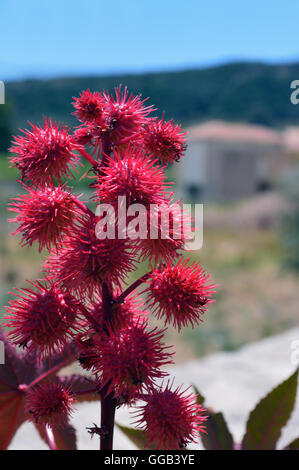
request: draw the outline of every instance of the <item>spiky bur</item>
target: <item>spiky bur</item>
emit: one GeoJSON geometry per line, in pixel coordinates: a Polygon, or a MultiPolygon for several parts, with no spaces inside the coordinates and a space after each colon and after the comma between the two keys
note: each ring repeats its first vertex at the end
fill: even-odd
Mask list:
{"type": "MultiPolygon", "coordinates": [[[[31,357],[31,352],[41,359],[63,348],[75,347],[81,366],[95,376],[101,397],[101,426],[100,430],[101,450],[112,450],[115,407],[125,403],[131,405],[142,398],[145,404],[141,410],[140,424],[145,431],[150,443],[155,443],[157,448],[181,448],[196,438],[203,426],[201,409],[195,406],[193,399],[180,391],[157,385],[167,374],[165,368],[172,360],[171,354],[162,342],[163,332],[148,326],[149,308],[168,325],[172,323],[178,328],[197,325],[210,304],[214,286],[198,264],[179,259],[185,242],[193,228],[180,203],[176,203],[166,178],[166,167],[182,158],[186,146],[185,133],[175,122],[149,116],[155,110],[142,99],[119,87],[114,93],[85,90],[74,101],[74,113],[80,123],[73,132],[45,118],[44,126],[34,125],[21,136],[16,138],[12,148],[11,164],[20,170],[22,179],[30,182],[25,194],[14,200],[11,209],[18,213],[14,220],[18,225],[15,233],[22,234],[22,245],[37,243],[40,249],[46,248],[51,252],[44,264],[46,282],[36,282],[30,289],[21,289],[10,303],[6,324],[10,329],[10,337],[13,342],[26,348],[23,357],[31,357]],[[93,191],[92,202],[110,204],[110,209],[96,214],[71,193],[63,183],[79,162],[78,154],[89,163],[94,174],[90,186],[93,191]],[[148,272],[127,286],[128,276],[133,275],[140,260],[149,262],[148,272]],[[98,229],[114,212],[115,218],[114,232],[98,229]],[[135,204],[142,204],[144,217],[135,221],[135,204]],[[124,224],[119,210],[131,209],[124,224]],[[138,298],[136,291],[140,287],[147,299],[138,298]]],[[[32,389],[28,410],[38,422],[55,427],[61,416],[67,417],[71,400],[70,390],[42,383],[40,387],[32,389]]]]}
{"type": "Polygon", "coordinates": [[[89,89],[82,92],[79,98],[74,98],[74,102],[73,105],[75,109],[74,115],[81,121],[84,123],[89,123],[91,122],[100,124],[102,121],[102,117],[105,101],[101,93],[97,92],[92,93],[89,89]]]}
{"type": "Polygon", "coordinates": [[[72,404],[73,400],[72,392],[71,392],[70,387],[66,387],[57,379],[52,381],[39,384],[28,390],[26,397],[26,409],[30,419],[37,424],[41,424],[56,427],[65,424],[70,416],[73,410],[72,404]]]}
{"type": "Polygon", "coordinates": [[[187,390],[182,391],[181,387],[172,390],[169,382],[164,389],[163,385],[150,393],[142,397],[144,404],[139,406],[136,414],[137,420],[137,425],[144,431],[147,441],[147,447],[153,447],[157,449],[181,449],[187,446],[187,444],[197,441],[201,433],[204,432],[204,422],[206,418],[202,407],[196,403],[196,397],[189,393],[187,395],[187,390]]]}
{"type": "Polygon", "coordinates": [[[134,96],[128,92],[126,86],[123,92],[120,85],[115,91],[115,96],[112,95],[106,92],[103,93],[106,103],[104,111],[104,120],[106,128],[109,129],[110,139],[113,144],[119,145],[123,143],[138,137],[148,120],[147,116],[153,111],[153,107],[149,106],[145,107],[143,103],[147,100],[141,100],[141,96],[134,96]]]}
{"type": "Polygon", "coordinates": [[[19,224],[13,235],[19,232],[22,236],[22,244],[31,246],[36,241],[39,245],[39,252],[45,247],[49,250],[53,247],[57,248],[62,244],[63,238],[67,233],[71,233],[75,226],[76,217],[81,213],[76,204],[74,197],[70,191],[60,186],[44,185],[46,186],[34,188],[26,187],[27,193],[12,200],[13,201],[9,208],[10,211],[17,212],[17,216],[9,221],[19,224]]]}
{"type": "Polygon", "coordinates": [[[147,218],[147,223],[146,230],[147,236],[138,240],[138,247],[140,250],[140,259],[144,261],[148,260],[152,266],[160,262],[167,262],[175,259],[184,248],[184,244],[193,234],[192,219],[184,211],[181,203],[173,201],[173,195],[171,192],[165,200],[156,206],[152,206],[147,218]]]}
{"type": "Polygon", "coordinates": [[[13,145],[9,151],[16,155],[10,158],[11,165],[19,169],[23,180],[31,181],[33,184],[54,183],[54,177],[59,183],[64,178],[69,178],[73,176],[71,170],[75,168],[81,159],[74,153],[75,148],[73,139],[69,132],[69,129],[64,126],[60,126],[51,120],[44,119],[44,126],[37,125],[31,125],[32,129],[23,131],[24,135],[16,137],[13,145]]]}
{"type": "Polygon", "coordinates": [[[126,239],[112,239],[108,238],[102,239],[97,238],[96,233],[97,219],[93,216],[82,217],[79,225],[77,225],[64,241],[64,248],[58,253],[51,254],[44,264],[44,268],[50,278],[61,285],[66,289],[70,290],[81,298],[87,297],[91,297],[96,294],[101,295],[101,283],[105,282],[119,286],[129,272],[133,270],[135,265],[134,260],[134,249],[130,245],[126,239]]]}
{"type": "Polygon", "coordinates": [[[164,164],[174,163],[181,159],[186,149],[186,132],[183,132],[180,126],[175,124],[174,121],[165,121],[163,119],[154,118],[148,122],[148,124],[144,127],[143,138],[144,147],[148,154],[157,158],[164,164]]]}
{"type": "Polygon", "coordinates": [[[157,328],[149,329],[146,321],[142,320],[115,331],[108,327],[107,332],[97,337],[92,350],[93,371],[99,376],[99,385],[106,388],[106,394],[114,392],[121,401],[137,398],[138,394],[144,387],[148,389],[153,387],[156,379],[166,376],[166,372],[161,370],[161,367],[171,363],[171,355],[161,341],[164,331],[159,331],[157,328]]]}
{"type": "Polygon", "coordinates": [[[131,146],[126,146],[126,149],[120,153],[114,151],[112,156],[107,161],[105,167],[103,167],[101,175],[97,178],[94,184],[97,202],[110,204],[117,209],[120,197],[126,197],[126,201],[127,207],[133,204],[141,204],[148,208],[150,204],[158,204],[162,202],[165,190],[170,186],[165,182],[166,176],[162,168],[154,165],[141,150],[131,146]]]}
{"type": "Polygon", "coordinates": [[[88,320],[88,329],[83,334],[76,336],[76,342],[79,353],[79,361],[81,366],[87,370],[92,370],[95,363],[98,363],[99,359],[96,345],[97,339],[103,335],[107,328],[115,332],[124,331],[131,326],[136,325],[139,321],[143,322],[148,314],[142,307],[142,300],[136,296],[129,296],[122,302],[117,301],[121,291],[116,292],[116,293],[111,301],[112,305],[110,314],[108,318],[105,317],[105,307],[100,296],[96,295],[93,301],[88,302],[85,315],[88,320]]]}
{"type": "Polygon", "coordinates": [[[199,264],[194,262],[190,264],[188,259],[181,259],[175,264],[168,263],[167,266],[159,267],[152,272],[148,281],[148,286],[145,290],[147,297],[147,304],[152,307],[156,316],[163,319],[166,325],[171,323],[180,330],[183,327],[189,324],[193,327],[201,321],[203,315],[207,309],[208,305],[212,302],[211,298],[211,294],[215,292],[215,285],[210,283],[210,278],[199,264]]]}
{"type": "Polygon", "coordinates": [[[80,322],[78,316],[84,312],[83,306],[77,299],[67,292],[62,291],[58,285],[46,283],[37,282],[35,284],[31,283],[33,288],[18,289],[13,294],[15,298],[11,300],[7,310],[9,315],[5,317],[6,325],[11,328],[9,335],[12,341],[17,344],[28,349],[29,353],[35,351],[40,358],[49,356],[58,349],[62,349],[72,337],[74,333],[80,331],[80,322]]]}

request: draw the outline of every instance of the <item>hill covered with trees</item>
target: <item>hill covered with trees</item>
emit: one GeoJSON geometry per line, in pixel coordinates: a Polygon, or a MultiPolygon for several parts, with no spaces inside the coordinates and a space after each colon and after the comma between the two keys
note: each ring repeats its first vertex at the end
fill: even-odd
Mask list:
{"type": "Polygon", "coordinates": [[[166,118],[173,118],[185,125],[210,119],[223,119],[231,121],[239,121],[263,124],[275,127],[280,127],[290,124],[299,124],[299,107],[290,103],[290,82],[299,78],[299,63],[284,65],[269,65],[261,63],[250,63],[240,62],[194,70],[128,75],[93,77],[63,78],[47,80],[30,80],[6,83],[6,98],[12,106],[12,124],[14,129],[23,126],[28,120],[32,122],[40,121],[43,114],[51,117],[56,120],[69,123],[72,97],[78,95],[82,89],[100,90],[105,89],[111,91],[120,83],[127,86],[133,93],[140,92],[145,97],[150,97],[150,101],[161,110],[167,109],[166,118]]]}

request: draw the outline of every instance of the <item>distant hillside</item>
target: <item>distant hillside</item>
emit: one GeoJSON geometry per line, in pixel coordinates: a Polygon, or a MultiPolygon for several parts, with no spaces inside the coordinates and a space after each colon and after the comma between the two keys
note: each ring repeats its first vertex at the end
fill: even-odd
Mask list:
{"type": "Polygon", "coordinates": [[[235,63],[225,65],[196,70],[190,70],[177,72],[99,77],[69,78],[46,80],[30,80],[6,84],[6,95],[13,108],[13,128],[23,126],[26,121],[38,121],[43,114],[63,122],[74,122],[70,116],[72,109],[71,102],[73,96],[78,96],[80,90],[88,88],[95,90],[107,89],[111,90],[120,83],[127,86],[134,93],[141,92],[144,97],[150,96],[150,100],[161,112],[166,109],[166,117],[176,119],[184,124],[211,119],[220,119],[258,123],[278,127],[290,124],[299,124],[299,105],[295,106],[290,103],[290,82],[295,79],[299,79],[299,63],[287,65],[267,65],[260,63],[235,63]]]}

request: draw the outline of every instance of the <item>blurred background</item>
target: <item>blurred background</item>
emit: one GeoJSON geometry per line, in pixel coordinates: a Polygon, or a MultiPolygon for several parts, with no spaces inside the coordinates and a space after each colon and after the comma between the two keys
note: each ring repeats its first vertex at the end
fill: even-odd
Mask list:
{"type": "MultiPolygon", "coordinates": [[[[233,0],[208,2],[195,0],[136,1],[54,0],[47,2],[12,0],[1,0],[1,19],[0,78],[5,84],[5,104],[0,106],[0,181],[1,209],[0,242],[0,303],[2,316],[13,286],[23,287],[26,279],[34,280],[38,275],[41,260],[47,253],[39,255],[36,247],[19,249],[17,237],[10,237],[7,207],[9,199],[21,191],[15,169],[9,168],[8,153],[11,137],[30,122],[41,122],[43,114],[62,123],[74,125],[71,102],[84,89],[112,91],[115,86],[121,83],[134,93],[142,93],[168,119],[173,118],[187,128],[189,145],[184,161],[172,169],[169,176],[175,180],[177,194],[187,202],[204,202],[204,244],[200,251],[191,253],[191,258],[200,261],[218,285],[217,301],[207,314],[203,324],[194,330],[185,329],[180,336],[170,330],[168,339],[176,345],[178,361],[184,361],[218,350],[232,351],[246,343],[290,329],[298,324],[299,222],[299,107],[291,103],[291,82],[299,78],[298,22],[299,6],[296,0],[287,2],[254,0],[242,4],[233,0]]],[[[82,181],[75,182],[76,190],[88,196],[88,185],[82,181]]]]}

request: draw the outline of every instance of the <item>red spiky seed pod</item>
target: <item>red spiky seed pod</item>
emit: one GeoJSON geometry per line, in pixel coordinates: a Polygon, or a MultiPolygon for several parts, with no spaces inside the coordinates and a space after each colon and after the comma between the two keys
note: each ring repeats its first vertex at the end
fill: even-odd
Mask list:
{"type": "Polygon", "coordinates": [[[148,281],[148,286],[145,290],[147,297],[147,304],[152,307],[157,318],[164,318],[165,324],[172,324],[180,330],[184,326],[189,324],[193,327],[202,320],[202,316],[211,302],[211,294],[215,292],[215,285],[210,283],[210,276],[206,274],[203,268],[198,264],[194,262],[189,265],[189,259],[185,259],[182,258],[173,266],[170,261],[166,266],[159,267],[152,272],[148,281]]]}
{"type": "Polygon", "coordinates": [[[17,155],[10,158],[11,165],[21,170],[22,179],[31,181],[33,184],[54,183],[55,177],[60,184],[62,179],[72,177],[71,169],[75,167],[80,161],[79,157],[73,153],[74,149],[74,142],[72,137],[69,133],[69,129],[64,126],[60,126],[51,120],[44,119],[44,127],[32,125],[32,129],[23,131],[24,135],[16,137],[13,145],[9,151],[17,155]]]}
{"type": "Polygon", "coordinates": [[[79,120],[85,123],[93,122],[97,122],[101,123],[102,119],[103,109],[105,105],[105,100],[102,94],[98,92],[92,92],[88,89],[83,91],[78,98],[74,97],[73,105],[76,111],[72,114],[76,115],[79,120]]]}
{"type": "Polygon", "coordinates": [[[45,246],[49,251],[54,246],[56,249],[62,242],[64,235],[71,232],[74,227],[78,212],[82,213],[76,204],[73,195],[67,190],[62,187],[55,187],[51,185],[45,185],[44,187],[30,188],[25,186],[27,193],[12,200],[9,210],[19,214],[9,221],[20,225],[12,235],[18,233],[22,234],[22,244],[31,246],[33,242],[38,242],[40,252],[45,246]]]}
{"type": "Polygon", "coordinates": [[[176,450],[184,448],[189,443],[195,442],[204,430],[204,422],[207,418],[204,415],[204,410],[200,405],[196,404],[196,397],[191,394],[186,394],[186,390],[182,391],[180,386],[172,391],[169,382],[165,388],[162,386],[146,395],[142,397],[146,405],[141,405],[137,411],[137,425],[144,431],[147,441],[146,447],[150,448],[153,447],[160,450],[176,450]]]}
{"type": "Polygon", "coordinates": [[[30,418],[34,423],[46,425],[56,428],[66,423],[72,412],[73,408],[72,409],[73,397],[70,388],[65,386],[57,380],[50,381],[39,384],[28,390],[26,394],[26,409],[30,418]]]}
{"type": "Polygon", "coordinates": [[[103,281],[118,287],[125,277],[134,267],[134,252],[127,240],[123,239],[110,238],[100,239],[96,237],[96,217],[86,217],[81,219],[81,224],[75,227],[71,234],[64,240],[66,246],[59,253],[50,255],[44,264],[44,269],[49,278],[62,285],[64,289],[69,289],[81,297],[87,295],[91,297],[95,294],[101,294],[101,284],[103,281]]]}
{"type": "Polygon", "coordinates": [[[121,85],[115,89],[115,97],[106,92],[103,93],[106,102],[104,114],[104,121],[112,143],[116,145],[132,139],[140,134],[143,126],[148,120],[147,116],[152,112],[153,108],[150,106],[145,107],[143,103],[147,100],[141,100],[141,95],[135,96],[129,94],[126,86],[123,92],[121,89],[121,85]]]}
{"type": "Polygon", "coordinates": [[[83,308],[79,301],[67,292],[63,292],[58,286],[48,283],[42,283],[38,281],[35,283],[30,283],[35,288],[16,289],[17,293],[11,293],[16,297],[9,302],[7,309],[9,314],[5,318],[6,322],[5,325],[11,329],[9,335],[12,341],[20,346],[27,347],[28,353],[35,352],[39,358],[51,356],[57,350],[61,350],[68,342],[72,337],[73,332],[80,331],[80,324],[78,316],[83,310],[83,308]]]}
{"type": "Polygon", "coordinates": [[[192,219],[185,213],[180,203],[172,201],[172,193],[164,202],[150,208],[148,215],[147,232],[147,237],[138,239],[138,246],[140,249],[140,258],[142,261],[149,260],[150,264],[161,262],[167,262],[174,259],[179,255],[179,251],[184,249],[185,241],[189,240],[193,231],[192,224],[192,219]]]}
{"type": "Polygon", "coordinates": [[[93,137],[92,128],[89,126],[80,126],[74,131],[73,136],[74,141],[79,145],[84,146],[88,145],[92,145],[93,141],[93,137]]]}
{"type": "Polygon", "coordinates": [[[98,357],[94,362],[94,371],[98,374],[101,386],[107,386],[107,393],[114,391],[118,397],[125,396],[133,399],[142,388],[151,388],[154,384],[155,379],[163,377],[167,374],[165,371],[160,370],[161,367],[171,363],[171,355],[161,341],[164,331],[160,331],[156,328],[151,330],[147,329],[147,322],[141,321],[117,331],[112,331],[109,326],[106,334],[102,335],[97,339],[93,354],[98,357]]]}
{"type": "Polygon", "coordinates": [[[143,139],[144,146],[147,152],[155,158],[157,158],[164,164],[178,162],[182,157],[187,147],[186,142],[186,132],[183,132],[180,125],[175,124],[173,120],[167,121],[166,122],[162,116],[162,119],[155,118],[150,120],[144,128],[143,139]]]}
{"type": "Polygon", "coordinates": [[[135,147],[127,146],[125,151],[121,156],[118,152],[114,151],[112,157],[107,160],[106,166],[102,168],[102,173],[95,184],[96,200],[101,203],[110,204],[117,209],[119,201],[118,197],[125,196],[127,207],[133,204],[141,204],[147,207],[151,204],[157,204],[163,201],[163,194],[169,185],[165,182],[166,178],[163,168],[155,166],[143,153],[135,147]]]}

